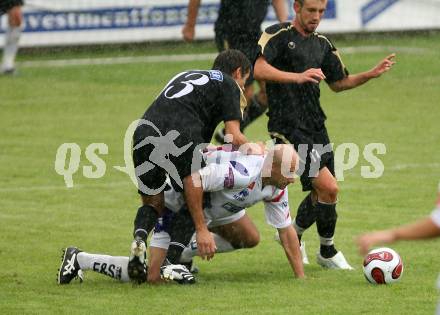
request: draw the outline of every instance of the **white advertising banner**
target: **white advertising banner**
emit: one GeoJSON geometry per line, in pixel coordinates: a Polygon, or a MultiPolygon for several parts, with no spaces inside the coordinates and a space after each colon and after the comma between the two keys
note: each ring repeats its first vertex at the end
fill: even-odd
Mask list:
{"type": "MultiPolygon", "coordinates": [[[[186,17],[188,0],[25,0],[24,15],[24,31],[21,40],[21,46],[44,46],[113,43],[170,40],[181,40],[181,29],[186,17]]],[[[333,33],[385,31],[428,29],[440,29],[440,0],[328,0],[328,6],[323,20],[318,30],[323,33],[333,33]]],[[[209,39],[214,37],[213,25],[217,17],[217,12],[220,0],[202,0],[196,31],[196,39],[209,39]]],[[[264,24],[266,26],[276,22],[273,10],[270,10],[264,24]]],[[[6,27],[7,20],[5,15],[1,18],[0,37],[2,37],[6,27]]],[[[292,6],[293,0],[286,0],[292,17],[292,6]]]]}

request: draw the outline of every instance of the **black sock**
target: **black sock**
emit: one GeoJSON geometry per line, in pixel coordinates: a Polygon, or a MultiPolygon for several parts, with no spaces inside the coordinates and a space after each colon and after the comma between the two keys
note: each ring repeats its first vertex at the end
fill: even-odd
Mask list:
{"type": "Polygon", "coordinates": [[[297,213],[295,220],[296,225],[300,228],[304,230],[308,229],[316,220],[317,216],[317,213],[312,201],[311,193],[309,193],[304,199],[301,203],[298,208],[297,213]]]}
{"type": "Polygon", "coordinates": [[[148,205],[144,205],[138,209],[134,222],[134,226],[133,237],[138,240],[142,240],[146,242],[148,235],[156,224],[158,218],[158,214],[154,207],[148,205]]]}
{"type": "Polygon", "coordinates": [[[267,107],[263,105],[257,101],[256,95],[254,95],[254,96],[247,106],[243,114],[243,119],[242,119],[240,127],[241,131],[242,131],[250,124],[264,113],[267,107]]]}
{"type": "Polygon", "coordinates": [[[321,243],[320,248],[320,253],[323,258],[330,258],[336,255],[337,253],[337,251],[333,244],[328,246],[326,245],[322,245],[321,243]]]}
{"type": "Polygon", "coordinates": [[[167,260],[172,264],[179,264],[181,255],[185,247],[186,246],[182,244],[177,242],[172,242],[169,247],[167,253],[167,260]]]}
{"type": "Polygon", "coordinates": [[[329,258],[334,256],[338,252],[334,246],[333,241],[337,219],[336,204],[328,204],[322,203],[318,201],[316,205],[317,215],[317,220],[316,220],[318,232],[321,238],[321,244],[320,251],[321,255],[325,258],[329,258]]]}

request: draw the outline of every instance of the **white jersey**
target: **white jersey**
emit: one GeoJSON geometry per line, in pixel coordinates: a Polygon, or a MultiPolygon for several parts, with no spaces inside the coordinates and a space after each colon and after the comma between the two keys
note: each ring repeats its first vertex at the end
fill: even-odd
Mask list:
{"type": "MultiPolygon", "coordinates": [[[[262,181],[262,168],[264,160],[264,156],[258,155],[245,155],[238,152],[212,151],[204,154],[206,166],[198,171],[202,180],[202,184],[204,192],[209,193],[206,199],[204,210],[206,217],[210,220],[216,220],[239,213],[258,202],[263,201],[265,206],[265,214],[267,223],[276,228],[283,228],[289,226],[291,222],[288,200],[288,193],[287,188],[282,190],[272,186],[263,186],[262,181]]],[[[172,189],[165,192],[165,201],[166,207],[173,211],[179,211],[184,204],[184,197],[172,189]]]]}

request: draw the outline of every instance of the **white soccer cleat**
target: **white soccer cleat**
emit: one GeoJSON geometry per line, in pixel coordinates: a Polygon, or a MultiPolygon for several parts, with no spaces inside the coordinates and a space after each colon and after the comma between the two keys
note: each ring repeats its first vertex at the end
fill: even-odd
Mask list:
{"type": "MultiPolygon", "coordinates": [[[[306,265],[310,264],[306,251],[305,246],[305,242],[301,241],[300,244],[300,249],[302,257],[302,261],[304,265],[306,265]]],[[[281,246],[281,242],[278,231],[277,230],[274,236],[274,240],[278,242],[281,246]]]]}
{"type": "Polygon", "coordinates": [[[319,252],[317,254],[317,263],[323,267],[325,268],[334,269],[349,270],[353,270],[354,268],[349,265],[342,252],[338,250],[337,254],[330,258],[323,258],[319,252]]]}
{"type": "Polygon", "coordinates": [[[169,264],[171,265],[162,266],[161,269],[161,275],[164,280],[173,281],[174,281],[180,284],[192,284],[196,283],[194,275],[188,270],[186,266],[179,264],[169,264]]]}

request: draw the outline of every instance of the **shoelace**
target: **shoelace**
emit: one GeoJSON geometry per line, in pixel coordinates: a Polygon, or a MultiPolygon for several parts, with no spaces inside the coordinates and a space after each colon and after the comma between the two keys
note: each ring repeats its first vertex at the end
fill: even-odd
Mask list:
{"type": "Polygon", "coordinates": [[[64,268],[63,276],[67,275],[68,274],[72,274],[75,270],[74,261],[75,263],[76,254],[77,253],[73,254],[71,259],[66,261],[68,262],[67,264],[64,268]]]}

